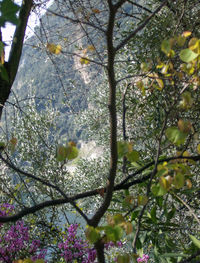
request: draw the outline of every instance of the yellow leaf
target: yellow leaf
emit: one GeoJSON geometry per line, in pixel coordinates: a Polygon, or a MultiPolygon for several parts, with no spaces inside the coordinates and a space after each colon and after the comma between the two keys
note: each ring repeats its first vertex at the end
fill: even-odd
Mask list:
{"type": "Polygon", "coordinates": [[[95,47],[93,45],[89,45],[87,48],[88,50],[92,52],[95,51],[95,47]]]}
{"type": "Polygon", "coordinates": [[[100,13],[100,10],[95,8],[91,10],[93,11],[91,12],[98,14],[100,13]]]}
{"type": "Polygon", "coordinates": [[[182,36],[187,37],[188,37],[193,33],[189,31],[184,31],[182,34],[182,36]]]}
{"type": "Polygon", "coordinates": [[[187,179],[186,182],[187,187],[190,189],[192,188],[192,183],[190,179],[187,179]]]}
{"type": "Polygon", "coordinates": [[[57,45],[52,43],[48,43],[47,45],[47,49],[50,53],[55,54],[57,55],[61,53],[62,48],[61,45],[57,45]]]}
{"type": "Polygon", "coordinates": [[[90,62],[86,57],[82,57],[80,60],[80,62],[83,66],[85,64],[86,65],[90,63],[90,62]]]}

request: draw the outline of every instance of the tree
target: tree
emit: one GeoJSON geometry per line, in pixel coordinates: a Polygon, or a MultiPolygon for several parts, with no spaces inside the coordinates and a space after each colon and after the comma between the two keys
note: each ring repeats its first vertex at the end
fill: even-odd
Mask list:
{"type": "MultiPolygon", "coordinates": [[[[0,81],[1,85],[0,96],[1,100],[0,115],[1,117],[2,113],[3,107],[8,98],[14,81],[18,70],[23,44],[25,33],[26,28],[31,9],[33,5],[33,1],[24,1],[21,6],[18,20],[15,16],[19,8],[13,2],[8,0],[4,0],[1,4],[1,9],[2,15],[1,24],[0,26],[4,26],[7,21],[17,24],[12,44],[9,58],[8,62],[2,63],[1,68],[1,73],[3,72],[5,74],[1,74],[1,78],[0,81]]],[[[1,58],[3,55],[3,45],[1,45],[1,58]]],[[[0,40],[2,44],[2,36],[0,40]]]]}
{"type": "MultiPolygon", "coordinates": [[[[91,188],[91,190],[76,193],[76,188],[71,195],[67,185],[53,177],[49,180],[46,176],[42,177],[35,169],[34,173],[26,172],[27,168],[19,168],[7,155],[7,148],[0,156],[1,160],[11,169],[28,178],[46,192],[50,199],[41,201],[33,206],[23,209],[15,215],[0,218],[0,222],[11,222],[51,206],[70,204],[85,220],[89,226],[86,232],[87,238],[94,244],[99,262],[105,262],[104,246],[107,241],[117,242],[123,235],[123,228],[129,234],[134,226],[133,253],[118,256],[118,262],[127,262],[132,257],[136,259],[136,253],[142,246],[140,237],[142,231],[147,236],[142,238],[154,246],[155,260],[166,262],[177,262],[177,251],[181,253],[179,257],[183,263],[185,254],[191,260],[199,255],[199,241],[193,235],[196,235],[197,223],[193,224],[195,230],[191,237],[195,246],[189,243],[189,239],[185,236],[183,249],[173,248],[172,237],[178,242],[182,236],[176,236],[177,223],[183,215],[183,209],[189,209],[190,214],[186,220],[193,218],[199,223],[199,219],[193,210],[198,209],[198,197],[192,197],[192,203],[189,195],[193,193],[197,194],[199,181],[189,178],[191,174],[197,175],[198,169],[196,163],[200,159],[198,142],[194,139],[199,128],[198,123],[199,50],[199,38],[191,38],[191,31],[196,32],[192,22],[188,17],[188,13],[198,14],[197,2],[191,1],[157,1],[149,4],[139,3],[124,0],[114,1],[109,0],[97,2],[94,6],[92,1],[65,1],[55,10],[49,10],[50,14],[58,16],[68,22],[77,24],[83,33],[85,37],[82,43],[86,48],[72,52],[65,47],[61,48],[59,43],[48,42],[46,46],[47,51],[53,56],[60,55],[72,55],[80,60],[82,66],[94,67],[98,71],[99,67],[105,71],[105,82],[109,99],[105,108],[109,117],[109,167],[100,188],[91,188]],[[85,199],[94,196],[102,198],[99,203],[91,218],[75,203],[80,199],[85,199]],[[120,214],[108,216],[108,224],[103,227],[100,223],[117,196],[121,207],[125,206],[124,215],[120,214]],[[134,46],[137,41],[136,36],[141,40],[140,44],[144,53],[147,58],[147,62],[141,54],[133,55],[138,51],[134,46]],[[169,26],[167,17],[173,18],[172,26],[168,32],[163,30],[162,26],[156,24],[157,20],[169,26]],[[151,29],[152,24],[162,33],[159,44],[152,48],[154,41],[157,37],[155,28],[151,29]],[[139,133],[135,124],[139,126],[144,125],[143,134],[139,133]],[[178,200],[179,204],[169,209],[174,200],[178,200]],[[158,245],[163,236],[165,241],[164,246],[158,245]],[[151,42],[148,36],[149,31],[154,37],[151,42]],[[156,230],[156,234],[150,233],[153,226],[156,230]],[[175,7],[176,3],[181,8],[177,11],[175,7]],[[171,38],[164,40],[169,32],[171,38]],[[174,253],[166,255],[172,248],[174,253]],[[132,139],[137,142],[133,148],[132,139]],[[136,11],[136,6],[140,12],[139,17],[136,11]],[[162,53],[158,51],[161,43],[162,53]],[[151,56],[157,54],[158,60],[151,56]],[[119,98],[123,94],[122,104],[119,98]],[[127,110],[126,102],[131,110],[127,110]],[[135,202],[134,193],[138,197],[135,202]],[[178,58],[179,52],[182,63],[178,58]],[[185,27],[189,27],[187,32],[185,27]]],[[[65,160],[70,160],[77,156],[77,149],[72,141],[67,144],[57,147],[57,159],[63,166],[65,160]]],[[[103,125],[106,133],[108,128],[103,125]]]]}

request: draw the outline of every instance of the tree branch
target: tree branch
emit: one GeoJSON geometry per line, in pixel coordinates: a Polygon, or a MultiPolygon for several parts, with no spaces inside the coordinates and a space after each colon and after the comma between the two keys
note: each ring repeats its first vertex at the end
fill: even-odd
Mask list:
{"type": "Polygon", "coordinates": [[[28,21],[29,16],[33,5],[33,0],[24,0],[21,7],[19,17],[19,24],[16,28],[13,39],[10,53],[8,63],[9,73],[10,85],[12,85],[15,79],[18,69],[21,55],[22,51],[23,44],[26,28],[28,21]]]}
{"type": "Polygon", "coordinates": [[[118,45],[115,49],[117,51],[119,50],[127,44],[135,35],[143,29],[156,14],[167,4],[168,0],[164,0],[162,3],[150,16],[139,26],[128,36],[119,44],[118,45]]]}

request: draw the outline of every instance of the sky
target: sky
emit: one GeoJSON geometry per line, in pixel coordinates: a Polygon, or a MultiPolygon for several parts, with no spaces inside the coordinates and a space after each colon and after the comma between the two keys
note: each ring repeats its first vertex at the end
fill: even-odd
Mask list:
{"type": "MultiPolygon", "coordinates": [[[[10,48],[11,41],[14,33],[15,28],[16,27],[9,23],[6,23],[6,24],[5,28],[0,29],[2,30],[3,41],[8,45],[5,48],[5,60],[7,61],[8,59],[10,48]]],[[[34,34],[34,27],[39,24],[39,18],[36,14],[32,12],[29,18],[28,25],[26,30],[26,34],[25,38],[28,38],[34,34]]],[[[22,0],[17,0],[14,2],[20,5],[21,5],[22,0]]],[[[53,0],[50,0],[47,6],[47,8],[52,4],[53,0]]],[[[40,10],[40,15],[45,13],[45,12],[44,8],[43,10],[40,10]]]]}

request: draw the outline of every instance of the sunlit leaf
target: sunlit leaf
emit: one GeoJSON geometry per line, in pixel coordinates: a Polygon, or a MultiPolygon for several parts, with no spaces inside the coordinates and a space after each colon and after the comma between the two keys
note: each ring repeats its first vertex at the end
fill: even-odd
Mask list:
{"type": "Polygon", "coordinates": [[[163,40],[163,41],[161,45],[161,50],[167,55],[168,55],[171,49],[171,45],[170,40],[163,40]]]}
{"type": "Polygon", "coordinates": [[[198,54],[192,51],[191,49],[187,48],[188,49],[183,49],[180,53],[180,59],[184,62],[188,63],[192,61],[198,57],[198,54]]]}
{"type": "Polygon", "coordinates": [[[179,145],[184,144],[185,141],[187,137],[187,133],[185,133],[181,131],[176,127],[169,127],[168,129],[167,127],[166,134],[167,138],[173,143],[179,146],[179,145]]]}
{"type": "Polygon", "coordinates": [[[85,57],[82,57],[80,60],[80,62],[83,66],[85,64],[86,65],[90,63],[89,59],[85,57]]]}
{"type": "Polygon", "coordinates": [[[100,12],[100,10],[96,8],[92,9],[92,12],[96,14],[99,14],[100,12]]]}
{"type": "Polygon", "coordinates": [[[195,53],[200,54],[200,40],[196,38],[191,38],[193,39],[190,39],[188,46],[190,50],[194,51],[195,53]]]}
{"type": "Polygon", "coordinates": [[[88,50],[92,52],[95,51],[95,47],[93,45],[89,45],[87,48],[88,50]]]}
{"type": "Polygon", "coordinates": [[[189,31],[184,31],[182,34],[182,36],[187,37],[188,37],[193,33],[189,31]]]}
{"type": "Polygon", "coordinates": [[[193,100],[190,92],[189,91],[185,91],[181,96],[182,100],[180,102],[180,106],[181,108],[186,110],[192,107],[193,103],[193,100]]]}
{"type": "Polygon", "coordinates": [[[200,242],[197,238],[192,235],[189,235],[190,238],[196,247],[197,246],[199,249],[200,247],[200,242]]]}
{"type": "Polygon", "coordinates": [[[61,45],[57,45],[53,43],[48,43],[47,45],[47,49],[50,53],[55,54],[57,55],[61,53],[62,49],[61,45]]]}

